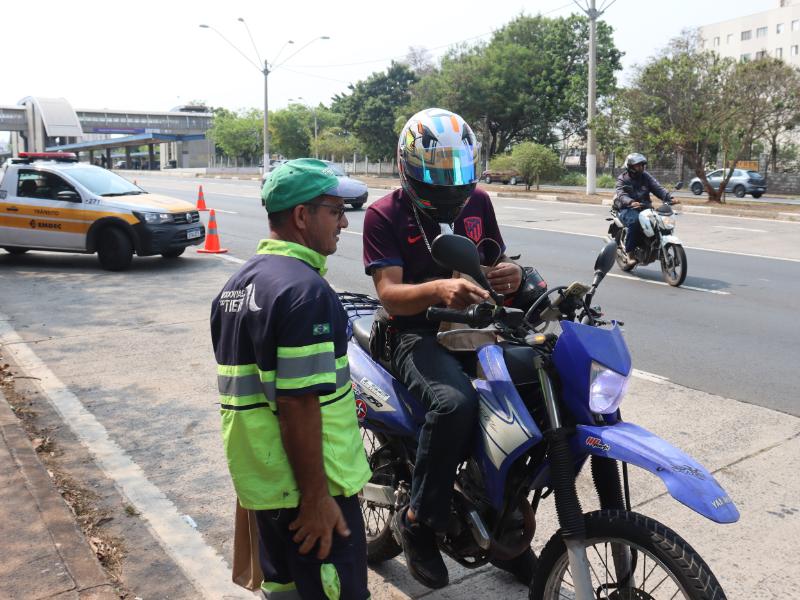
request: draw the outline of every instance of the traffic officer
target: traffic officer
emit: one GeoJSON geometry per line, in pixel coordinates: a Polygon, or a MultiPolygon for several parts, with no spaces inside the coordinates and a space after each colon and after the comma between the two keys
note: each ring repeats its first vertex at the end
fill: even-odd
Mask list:
{"type": "Polygon", "coordinates": [[[267,598],[337,599],[368,599],[365,532],[357,494],[371,476],[358,427],[347,357],[346,315],[335,292],[324,279],[327,256],[335,253],[340,232],[348,223],[336,176],[324,162],[312,159],[296,159],[281,166],[266,180],[262,192],[271,230],[270,238],[260,242],[256,254],[231,277],[212,304],[211,330],[218,371],[223,441],[232,480],[241,506],[255,511],[265,554],[260,557],[265,580],[261,588],[267,598]]]}

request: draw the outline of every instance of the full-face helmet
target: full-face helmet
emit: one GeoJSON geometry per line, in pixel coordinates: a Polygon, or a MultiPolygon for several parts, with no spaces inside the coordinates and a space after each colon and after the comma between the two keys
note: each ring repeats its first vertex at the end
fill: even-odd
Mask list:
{"type": "Polygon", "coordinates": [[[429,108],[415,114],[407,121],[400,134],[398,142],[398,163],[402,188],[415,206],[438,222],[452,224],[473,191],[478,180],[479,145],[471,128],[459,115],[440,108],[429,108]]]}

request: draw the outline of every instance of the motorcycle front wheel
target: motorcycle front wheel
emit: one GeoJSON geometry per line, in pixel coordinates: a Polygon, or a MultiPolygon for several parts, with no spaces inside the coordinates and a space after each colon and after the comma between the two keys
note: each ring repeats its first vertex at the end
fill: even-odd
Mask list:
{"type": "MultiPolygon", "coordinates": [[[[725,600],[725,594],[709,567],[691,546],[676,533],[658,521],[637,513],[621,510],[600,510],[585,515],[587,538],[586,545],[592,583],[596,598],[611,600],[669,600],[682,598],[688,600],[725,600]],[[619,556],[621,550],[629,554],[630,573],[614,564],[613,553],[619,556]]],[[[551,600],[575,598],[575,589],[569,569],[567,550],[559,531],[546,544],[539,558],[539,567],[529,590],[529,600],[551,600]]]]}
{"type": "Polygon", "coordinates": [[[684,282],[687,275],[687,263],[685,251],[681,245],[671,244],[667,244],[664,248],[661,257],[661,264],[662,274],[665,282],[674,287],[680,286],[684,282]]]}
{"type": "MultiPolygon", "coordinates": [[[[376,505],[359,497],[363,519],[365,525],[367,545],[367,563],[372,564],[377,564],[393,558],[402,552],[402,548],[396,541],[392,531],[391,523],[394,516],[394,509],[376,505]]],[[[383,435],[361,427],[361,433],[368,462],[373,473],[370,483],[385,486],[390,486],[394,484],[394,461],[383,435]]]]}

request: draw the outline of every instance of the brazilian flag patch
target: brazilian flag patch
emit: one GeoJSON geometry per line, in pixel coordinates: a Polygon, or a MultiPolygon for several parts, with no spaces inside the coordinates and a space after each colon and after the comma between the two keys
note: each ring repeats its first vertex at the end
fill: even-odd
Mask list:
{"type": "Polygon", "coordinates": [[[314,336],[330,334],[331,328],[329,323],[322,323],[318,324],[314,324],[312,328],[312,332],[314,336]]]}

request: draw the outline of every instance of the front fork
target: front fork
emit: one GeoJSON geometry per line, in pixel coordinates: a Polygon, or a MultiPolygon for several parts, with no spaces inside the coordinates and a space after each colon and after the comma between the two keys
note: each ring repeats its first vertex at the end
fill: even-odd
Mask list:
{"type": "Polygon", "coordinates": [[[545,433],[549,448],[551,486],[554,490],[557,515],[567,550],[570,570],[573,580],[577,600],[592,600],[594,596],[588,559],[585,545],[586,535],[584,516],[575,485],[575,465],[569,445],[569,432],[562,424],[551,379],[545,368],[541,357],[536,357],[535,362],[550,428],[545,433]]]}

